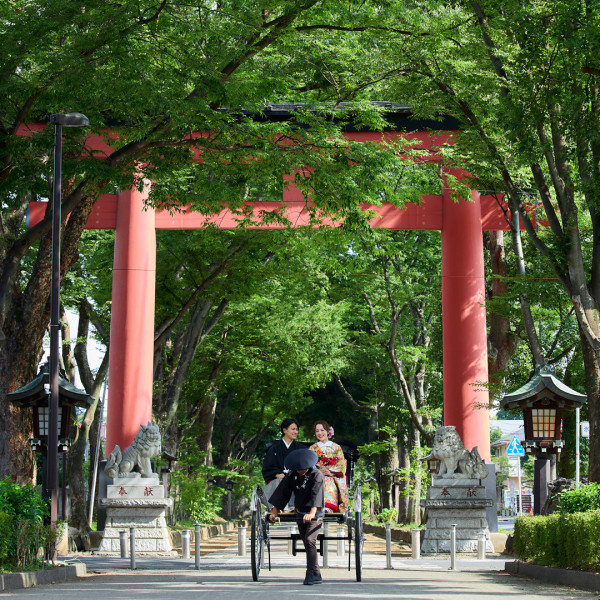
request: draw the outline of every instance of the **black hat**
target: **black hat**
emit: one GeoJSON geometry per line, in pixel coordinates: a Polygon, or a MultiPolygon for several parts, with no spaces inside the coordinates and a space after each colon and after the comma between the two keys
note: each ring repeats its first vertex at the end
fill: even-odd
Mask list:
{"type": "Polygon", "coordinates": [[[287,469],[295,471],[308,469],[316,465],[319,456],[313,451],[307,448],[302,448],[292,451],[285,459],[284,464],[287,469]]]}

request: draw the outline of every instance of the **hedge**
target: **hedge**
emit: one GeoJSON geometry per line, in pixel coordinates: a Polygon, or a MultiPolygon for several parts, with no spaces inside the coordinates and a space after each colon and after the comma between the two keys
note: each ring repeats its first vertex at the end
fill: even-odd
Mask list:
{"type": "Polygon", "coordinates": [[[516,519],[514,531],[514,547],[517,558],[542,565],[583,570],[596,570],[600,564],[600,510],[575,513],[555,513],[548,516],[520,517],[516,519]]]}

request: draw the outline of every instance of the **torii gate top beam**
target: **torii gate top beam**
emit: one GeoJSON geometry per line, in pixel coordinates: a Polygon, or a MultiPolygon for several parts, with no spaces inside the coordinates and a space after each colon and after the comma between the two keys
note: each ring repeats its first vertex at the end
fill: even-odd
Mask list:
{"type": "MultiPolygon", "coordinates": [[[[378,215],[369,221],[372,227],[395,230],[441,230],[443,220],[442,195],[424,195],[419,204],[408,204],[403,207],[397,207],[390,203],[384,203],[380,206],[365,204],[361,205],[362,210],[372,210],[378,215]]],[[[225,207],[220,213],[208,216],[186,209],[181,212],[171,214],[167,211],[156,211],[155,229],[185,230],[200,229],[209,225],[224,229],[236,229],[243,218],[225,207]]],[[[250,202],[245,205],[253,210],[250,219],[254,224],[246,227],[260,229],[285,229],[285,225],[277,223],[261,224],[260,212],[271,212],[285,207],[285,213],[293,227],[311,226],[311,222],[306,200],[286,199],[282,202],[250,202]]],[[[86,225],[86,229],[116,229],[118,194],[100,196],[92,209],[86,225]]],[[[496,198],[491,196],[481,196],[482,229],[488,231],[509,231],[507,219],[496,198]]],[[[38,223],[44,218],[47,206],[47,202],[31,202],[29,209],[28,223],[30,227],[38,223]]],[[[337,226],[341,224],[325,217],[323,224],[329,226],[337,226]]],[[[291,195],[284,193],[284,197],[291,195]]]]}
{"type": "MultiPolygon", "coordinates": [[[[287,218],[293,227],[307,226],[311,224],[307,200],[295,186],[288,184],[283,190],[281,202],[248,202],[245,206],[253,211],[251,217],[238,215],[225,207],[218,214],[206,216],[184,207],[179,212],[156,211],[156,229],[197,229],[210,225],[225,229],[235,229],[244,219],[247,227],[267,229],[284,229],[285,225],[278,223],[263,224],[260,213],[284,209],[287,218]]],[[[442,159],[436,152],[440,145],[453,143],[460,130],[434,132],[423,130],[406,131],[404,128],[434,126],[434,121],[423,122],[410,119],[410,115],[393,113],[397,116],[392,125],[393,129],[382,132],[346,131],[342,134],[348,139],[360,142],[396,142],[400,136],[414,147],[430,153],[427,157],[420,158],[422,162],[438,162],[442,159]]],[[[372,210],[378,215],[370,221],[372,227],[399,230],[442,230],[442,195],[423,195],[420,204],[408,204],[403,207],[397,207],[389,203],[383,203],[380,207],[364,203],[361,210],[372,210]]],[[[505,201],[500,193],[497,197],[489,195],[481,197],[482,223],[483,230],[509,230],[508,207],[502,205],[505,201]]],[[[116,225],[117,194],[104,194],[96,201],[86,224],[86,229],[114,229],[116,225]]],[[[114,150],[107,142],[106,137],[92,134],[86,139],[86,150],[100,159],[110,155],[114,150]]],[[[47,202],[32,202],[28,217],[28,226],[34,226],[44,218],[47,202]]],[[[289,118],[289,111],[272,109],[278,114],[267,114],[270,120],[283,120],[289,118]]],[[[44,124],[33,124],[21,133],[28,135],[43,128],[44,124]]],[[[340,225],[326,217],[321,223],[331,226],[340,225]]],[[[116,137],[116,133],[108,137],[116,137]]],[[[448,124],[456,125],[455,121],[448,124]]]]}

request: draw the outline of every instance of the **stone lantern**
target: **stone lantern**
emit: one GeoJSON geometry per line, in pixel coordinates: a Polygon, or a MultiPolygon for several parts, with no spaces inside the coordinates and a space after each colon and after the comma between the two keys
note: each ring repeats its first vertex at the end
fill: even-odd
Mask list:
{"type": "MultiPolygon", "coordinates": [[[[21,388],[7,395],[9,402],[22,408],[32,407],[34,418],[33,426],[34,430],[34,437],[30,442],[33,450],[40,452],[45,452],[47,447],[49,419],[49,409],[48,400],[50,392],[49,385],[49,367],[47,363],[40,367],[37,377],[21,388]]],[[[69,427],[71,423],[71,415],[74,407],[80,407],[87,408],[94,402],[94,398],[68,381],[62,369],[59,374],[58,452],[67,452],[71,442],[69,438],[69,427]]]]}
{"type": "Polygon", "coordinates": [[[427,467],[427,472],[431,473],[432,474],[437,474],[439,471],[440,466],[440,462],[439,459],[435,458],[430,455],[430,456],[426,457],[427,467]]]}
{"type": "MultiPolygon", "coordinates": [[[[34,422],[33,420],[34,438],[29,441],[33,450],[46,455],[48,450],[49,424],[49,401],[50,395],[49,364],[42,365],[36,378],[21,388],[6,395],[9,402],[24,409],[33,408],[34,422]]],[[[59,454],[67,452],[70,446],[69,431],[74,406],[75,407],[87,408],[94,402],[94,398],[76,387],[67,380],[64,371],[60,370],[59,374],[58,421],[58,445],[56,450],[59,454]]],[[[43,495],[48,496],[47,460],[44,469],[43,495]]],[[[65,515],[65,463],[63,459],[63,518],[65,515]]]]}
{"type": "Polygon", "coordinates": [[[550,455],[560,453],[563,443],[561,438],[562,422],[562,411],[576,409],[586,402],[586,396],[570,388],[558,379],[551,365],[545,364],[536,366],[527,383],[516,391],[504,396],[500,403],[501,409],[519,409],[523,411],[525,439],[524,443],[525,451],[535,457],[534,496],[534,513],[539,515],[547,497],[547,487],[550,477],[550,455]]]}

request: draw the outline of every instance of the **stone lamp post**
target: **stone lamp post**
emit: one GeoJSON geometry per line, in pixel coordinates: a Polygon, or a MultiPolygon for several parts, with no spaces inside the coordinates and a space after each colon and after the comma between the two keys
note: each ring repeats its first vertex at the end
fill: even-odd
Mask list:
{"type": "MultiPolygon", "coordinates": [[[[50,368],[48,363],[42,365],[36,378],[21,388],[7,395],[9,402],[24,409],[33,408],[34,421],[33,419],[34,438],[30,440],[31,449],[46,455],[43,485],[43,494],[46,498],[50,496],[50,483],[48,475],[48,454],[50,434],[50,413],[49,406],[50,384],[50,368]]],[[[75,407],[87,408],[93,404],[95,398],[71,384],[66,378],[64,371],[60,370],[58,375],[58,408],[54,438],[58,441],[53,453],[66,453],[70,447],[69,430],[72,420],[72,414],[75,407]]],[[[63,494],[62,519],[66,518],[65,479],[64,461],[62,483],[63,494]]]]}
{"type": "Polygon", "coordinates": [[[572,389],[558,379],[551,365],[545,364],[536,366],[526,384],[514,392],[505,395],[499,405],[504,409],[519,409],[523,411],[525,438],[524,445],[525,451],[535,457],[534,484],[534,514],[539,514],[547,499],[550,476],[550,455],[559,454],[563,446],[561,435],[563,410],[574,410],[586,402],[586,396],[572,389]]]}

